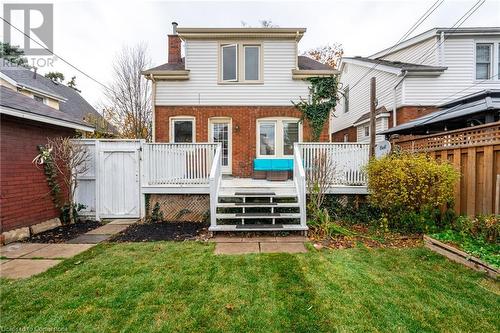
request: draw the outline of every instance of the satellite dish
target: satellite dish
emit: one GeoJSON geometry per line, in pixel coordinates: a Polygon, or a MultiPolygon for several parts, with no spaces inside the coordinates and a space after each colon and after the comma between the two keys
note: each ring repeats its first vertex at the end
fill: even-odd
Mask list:
{"type": "Polygon", "coordinates": [[[377,143],[376,142],[375,149],[375,157],[378,158],[388,155],[391,151],[391,144],[389,141],[385,140],[377,143]]]}

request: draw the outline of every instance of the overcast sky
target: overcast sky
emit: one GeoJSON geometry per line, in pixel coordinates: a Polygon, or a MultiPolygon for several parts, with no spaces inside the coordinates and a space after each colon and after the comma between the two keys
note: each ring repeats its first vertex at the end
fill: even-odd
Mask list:
{"type": "MultiPolygon", "coordinates": [[[[171,32],[171,21],[177,21],[181,27],[241,27],[241,20],[252,26],[259,26],[259,20],[266,19],[281,27],[306,27],[307,31],[299,45],[300,51],[331,43],[341,43],[347,56],[367,56],[395,43],[436,0],[400,1],[245,1],[226,1],[222,2],[206,1],[198,2],[180,1],[176,2],[160,1],[155,2],[137,1],[54,1],[54,52],[103,83],[110,82],[114,55],[125,45],[133,45],[140,42],[147,43],[153,66],[167,62],[167,34],[171,32]]],[[[450,27],[477,1],[460,1],[447,0],[415,31],[414,35],[434,27],[450,27]]],[[[96,105],[103,97],[103,88],[94,82],[58,60],[52,68],[40,68],[41,73],[51,70],[63,72],[67,78],[77,75],[77,84],[83,95],[91,104],[96,105]]],[[[487,0],[485,4],[466,21],[462,26],[500,26],[500,1],[487,0]]]]}

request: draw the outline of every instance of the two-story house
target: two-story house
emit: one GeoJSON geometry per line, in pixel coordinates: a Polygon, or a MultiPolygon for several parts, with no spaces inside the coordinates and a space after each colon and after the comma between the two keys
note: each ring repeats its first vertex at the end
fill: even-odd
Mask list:
{"type": "MultiPolygon", "coordinates": [[[[491,89],[500,89],[500,80],[498,74],[500,66],[500,28],[496,27],[483,28],[435,28],[367,57],[343,57],[340,68],[340,80],[344,94],[331,119],[332,141],[369,141],[370,78],[376,77],[376,94],[377,100],[376,129],[377,133],[436,111],[438,107],[446,103],[469,94],[491,89]]],[[[381,134],[377,139],[383,139],[381,134]]]]}
{"type": "MultiPolygon", "coordinates": [[[[198,142],[221,142],[223,172],[240,177],[250,177],[253,173],[254,159],[292,159],[294,142],[307,141],[309,137],[308,125],[300,121],[301,114],[291,103],[308,97],[308,82],[304,80],[309,77],[336,75],[337,71],[328,66],[306,57],[298,55],[298,44],[307,29],[301,28],[180,28],[173,22],[173,33],[168,36],[168,63],[148,70],[143,73],[153,84],[154,115],[153,120],[153,137],[155,142],[185,143],[198,142]],[[183,45],[184,57],[180,54],[183,45]]],[[[325,124],[321,140],[329,141],[328,124],[325,124]]]]}

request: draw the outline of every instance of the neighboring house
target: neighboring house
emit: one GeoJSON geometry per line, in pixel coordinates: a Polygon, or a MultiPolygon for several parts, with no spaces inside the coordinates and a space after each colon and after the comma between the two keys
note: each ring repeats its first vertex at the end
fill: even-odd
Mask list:
{"type": "MultiPolygon", "coordinates": [[[[369,116],[370,81],[371,77],[376,77],[376,88],[377,106],[380,111],[377,116],[377,133],[426,115],[437,110],[437,106],[469,94],[487,89],[500,89],[500,80],[498,74],[500,66],[500,27],[488,28],[435,28],[400,43],[391,48],[376,53],[369,57],[343,57],[340,68],[340,80],[344,94],[335,111],[331,121],[332,141],[366,141],[369,135],[369,116]]],[[[384,136],[376,136],[380,140],[384,136]]]]}
{"type": "MultiPolygon", "coordinates": [[[[54,88],[50,85],[57,86],[38,75],[34,78],[35,73],[23,68],[24,73],[31,73],[32,80],[23,76],[16,76],[12,73],[20,74],[18,70],[9,71],[2,68],[1,74],[0,97],[0,120],[1,124],[0,137],[0,187],[0,231],[2,235],[2,242],[8,242],[27,236],[33,231],[39,231],[52,226],[57,225],[60,212],[54,207],[43,168],[35,166],[32,161],[39,152],[37,147],[46,143],[48,138],[62,137],[74,137],[78,131],[86,131],[91,132],[95,129],[83,121],[82,115],[76,113],[77,105],[85,105],[77,92],[73,93],[65,89],[54,88]]],[[[92,110],[82,106],[82,113],[92,110]]]]}
{"type": "MultiPolygon", "coordinates": [[[[223,149],[223,172],[240,177],[252,177],[254,159],[293,159],[293,142],[308,141],[310,128],[300,121],[301,114],[291,103],[308,97],[308,82],[303,80],[310,77],[336,75],[337,71],[312,59],[298,55],[298,43],[307,29],[299,28],[179,28],[173,22],[174,30],[168,37],[168,63],[145,71],[144,75],[153,82],[154,102],[153,137],[156,142],[184,143],[191,142],[221,142],[223,149]],[[181,55],[182,43],[184,42],[184,59],[181,55]]],[[[329,141],[328,124],[326,124],[320,140],[329,141]]]]}
{"type": "Polygon", "coordinates": [[[61,83],[55,82],[43,76],[38,74],[34,71],[24,67],[9,64],[4,62],[0,62],[0,85],[17,91],[46,105],[63,112],[66,114],[91,123],[93,119],[102,118],[101,114],[94,109],[80,94],[78,91],[61,83]]]}

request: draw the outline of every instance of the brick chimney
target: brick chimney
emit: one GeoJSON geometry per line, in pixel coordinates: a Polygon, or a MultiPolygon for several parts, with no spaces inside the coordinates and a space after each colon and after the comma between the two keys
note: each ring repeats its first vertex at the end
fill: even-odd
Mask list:
{"type": "Polygon", "coordinates": [[[172,22],[172,34],[168,34],[168,63],[181,63],[182,58],[181,57],[181,40],[177,33],[177,28],[178,24],[176,22],[172,22]]]}

